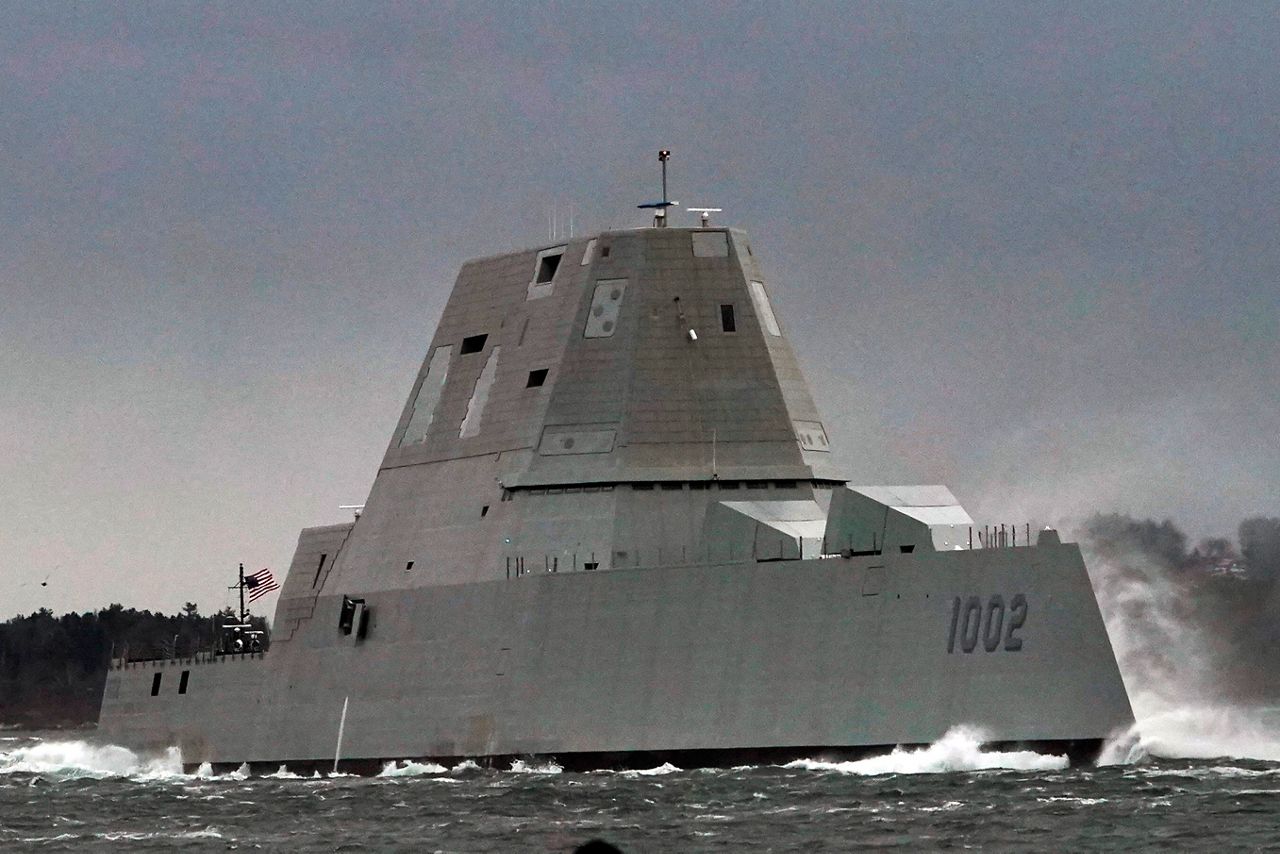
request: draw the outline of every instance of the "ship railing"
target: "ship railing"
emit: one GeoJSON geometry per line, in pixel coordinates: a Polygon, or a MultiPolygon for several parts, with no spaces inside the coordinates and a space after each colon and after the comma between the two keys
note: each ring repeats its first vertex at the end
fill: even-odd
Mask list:
{"type": "Polygon", "coordinates": [[[969,537],[968,548],[1010,548],[1025,547],[1034,545],[1032,538],[1032,526],[1030,522],[1025,522],[1020,525],[1015,523],[988,524],[979,529],[975,526],[970,526],[968,530],[969,537]]]}
{"type": "MultiPolygon", "coordinates": [[[[758,545],[729,542],[719,545],[653,547],[648,549],[631,548],[612,552],[612,562],[604,566],[613,569],[682,568],[749,562],[796,561],[819,558],[882,556],[887,551],[877,535],[873,534],[869,549],[858,549],[852,542],[846,547],[823,539],[817,552],[805,556],[807,543],[818,543],[798,538],[784,549],[782,537],[777,539],[777,554],[762,551],[758,545]]],[[[541,560],[531,555],[505,555],[502,570],[508,581],[526,576],[598,570],[603,564],[596,552],[566,551],[558,554],[544,553],[541,560]]],[[[967,538],[948,547],[956,549],[1020,548],[1035,545],[1032,522],[970,526],[957,532],[967,538]]],[[[893,552],[911,553],[913,546],[891,546],[893,552]]]]}
{"type": "Polygon", "coordinates": [[[233,652],[213,649],[173,657],[165,655],[111,656],[108,669],[117,670],[148,665],[152,666],[190,664],[207,664],[235,660],[258,659],[265,658],[266,650],[233,652]]]}

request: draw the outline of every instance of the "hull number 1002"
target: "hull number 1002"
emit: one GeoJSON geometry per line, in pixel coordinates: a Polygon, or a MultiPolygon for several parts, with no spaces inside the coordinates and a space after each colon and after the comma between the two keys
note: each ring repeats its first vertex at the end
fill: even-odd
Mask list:
{"type": "Polygon", "coordinates": [[[1003,646],[1003,650],[1016,652],[1022,649],[1023,639],[1017,634],[1026,622],[1028,611],[1026,595],[1016,594],[1010,599],[1007,608],[1003,597],[997,593],[984,603],[978,595],[965,598],[955,597],[953,602],[947,648],[949,654],[959,651],[972,654],[980,645],[988,652],[995,652],[1003,646]]]}

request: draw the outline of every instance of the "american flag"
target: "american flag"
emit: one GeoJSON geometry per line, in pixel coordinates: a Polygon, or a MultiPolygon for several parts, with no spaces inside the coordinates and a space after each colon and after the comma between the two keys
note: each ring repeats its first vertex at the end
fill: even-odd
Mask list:
{"type": "Polygon", "coordinates": [[[279,589],[280,585],[275,582],[269,569],[265,568],[244,578],[245,587],[250,590],[249,602],[253,602],[273,591],[279,589]]]}

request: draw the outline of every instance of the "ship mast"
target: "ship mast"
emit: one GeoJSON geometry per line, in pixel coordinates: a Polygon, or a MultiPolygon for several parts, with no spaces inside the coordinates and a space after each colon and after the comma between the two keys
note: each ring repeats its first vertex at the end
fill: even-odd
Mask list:
{"type": "Polygon", "coordinates": [[[658,157],[661,167],[662,201],[641,204],[636,207],[640,209],[652,209],[654,213],[654,227],[666,227],[667,209],[674,206],[678,206],[679,202],[667,199],[667,162],[671,155],[671,150],[663,149],[658,152],[658,157]]]}
{"type": "Polygon", "coordinates": [[[239,581],[238,585],[239,593],[239,623],[246,623],[247,612],[244,595],[245,585],[244,566],[241,562],[239,565],[239,581]]]}

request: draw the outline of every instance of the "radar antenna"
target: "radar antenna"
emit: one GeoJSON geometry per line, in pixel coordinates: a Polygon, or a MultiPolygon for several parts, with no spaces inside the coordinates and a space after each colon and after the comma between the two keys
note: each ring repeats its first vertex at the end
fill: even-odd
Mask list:
{"type": "Polygon", "coordinates": [[[722,212],[723,208],[709,208],[689,207],[685,209],[691,212],[700,214],[700,227],[705,228],[710,226],[710,214],[722,212]]]}
{"type": "Polygon", "coordinates": [[[662,183],[662,200],[658,202],[651,202],[638,205],[638,209],[654,209],[654,227],[666,227],[666,212],[667,208],[680,205],[678,201],[669,200],[667,196],[667,162],[671,154],[670,150],[663,149],[659,151],[658,158],[661,165],[662,183]]]}

